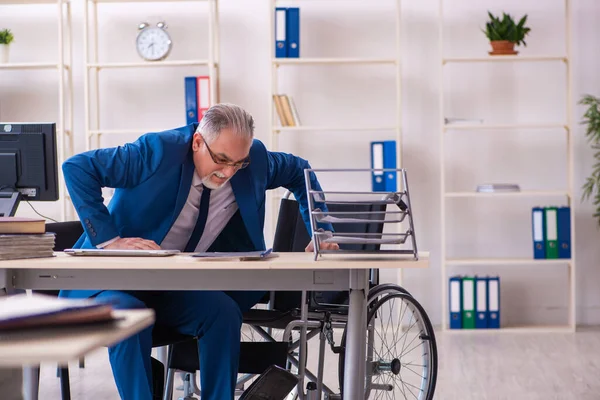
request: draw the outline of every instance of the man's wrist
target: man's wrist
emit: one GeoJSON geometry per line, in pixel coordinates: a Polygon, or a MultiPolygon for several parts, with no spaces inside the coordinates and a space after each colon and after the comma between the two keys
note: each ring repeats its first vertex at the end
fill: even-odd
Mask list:
{"type": "Polygon", "coordinates": [[[103,248],[113,243],[119,239],[121,238],[118,236],[110,240],[97,245],[96,247],[99,248],[103,248]]]}

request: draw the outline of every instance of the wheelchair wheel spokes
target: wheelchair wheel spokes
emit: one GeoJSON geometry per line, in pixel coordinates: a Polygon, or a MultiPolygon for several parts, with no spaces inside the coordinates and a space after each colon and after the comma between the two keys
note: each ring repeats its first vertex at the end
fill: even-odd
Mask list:
{"type": "MultiPolygon", "coordinates": [[[[367,321],[365,399],[388,399],[429,400],[433,398],[437,374],[437,350],[433,328],[427,315],[420,304],[410,295],[403,291],[395,291],[388,288],[370,297],[369,310],[367,321]]],[[[339,384],[343,395],[345,351],[341,351],[339,361],[339,384]]],[[[342,337],[342,348],[346,347],[346,329],[342,337]]]]}
{"type": "Polygon", "coordinates": [[[369,331],[367,337],[367,356],[366,397],[373,399],[393,399],[424,400],[433,398],[437,365],[437,354],[434,334],[430,323],[422,308],[412,297],[402,293],[387,294],[377,302],[369,312],[369,331]]]}

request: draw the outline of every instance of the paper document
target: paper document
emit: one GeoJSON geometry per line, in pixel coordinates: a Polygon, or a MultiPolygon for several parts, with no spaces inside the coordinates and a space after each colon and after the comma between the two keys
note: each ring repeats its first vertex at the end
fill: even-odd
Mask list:
{"type": "Polygon", "coordinates": [[[263,259],[278,256],[274,253],[272,253],[272,248],[258,251],[242,252],[205,252],[195,253],[191,256],[201,258],[238,258],[244,260],[259,259],[263,259]]]}

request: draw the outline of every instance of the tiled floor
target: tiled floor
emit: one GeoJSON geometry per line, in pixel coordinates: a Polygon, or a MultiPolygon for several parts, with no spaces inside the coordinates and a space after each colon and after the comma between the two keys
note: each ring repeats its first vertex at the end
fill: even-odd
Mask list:
{"type": "MultiPolygon", "coordinates": [[[[477,334],[437,334],[439,358],[439,368],[435,399],[461,400],[474,399],[547,400],[554,399],[561,400],[565,399],[590,400],[600,399],[600,329],[584,329],[575,334],[551,333],[538,334],[528,333],[477,334]]],[[[105,348],[86,357],[86,369],[78,369],[76,363],[71,364],[71,387],[73,399],[95,399],[110,400],[119,398],[112,377],[105,348]]],[[[60,399],[59,384],[53,365],[44,365],[42,369],[40,395],[41,400],[60,399]]],[[[337,358],[327,349],[325,376],[326,383],[337,389],[337,358]]],[[[381,394],[370,398],[405,398],[403,394],[398,392],[381,394]]],[[[316,356],[309,359],[309,366],[316,364],[316,356]]],[[[178,398],[181,392],[177,392],[174,398],[178,398]]],[[[317,355],[314,349],[311,354],[317,355]]],[[[407,394],[407,398],[414,398],[407,394]]]]}

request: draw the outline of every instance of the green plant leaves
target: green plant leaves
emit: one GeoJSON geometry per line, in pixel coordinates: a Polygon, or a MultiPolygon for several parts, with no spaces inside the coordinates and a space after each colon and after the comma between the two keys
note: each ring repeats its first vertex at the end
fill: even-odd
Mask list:
{"type": "Polygon", "coordinates": [[[5,30],[0,30],[0,44],[9,44],[14,40],[14,36],[10,30],[8,29],[3,29],[5,30]]]}
{"type": "Polygon", "coordinates": [[[520,19],[517,25],[511,15],[503,12],[502,19],[495,16],[489,11],[488,12],[489,21],[486,24],[486,28],[484,32],[489,40],[492,41],[506,40],[514,43],[518,45],[521,44],[528,46],[524,40],[525,36],[530,33],[530,28],[525,26],[527,19],[527,14],[520,19]]]}
{"type": "Polygon", "coordinates": [[[586,94],[580,100],[578,104],[588,106],[583,115],[583,119],[582,124],[586,124],[586,137],[592,149],[597,150],[594,154],[595,164],[593,165],[591,175],[587,177],[585,182],[582,187],[582,201],[588,200],[591,197],[593,197],[593,204],[596,208],[595,212],[593,216],[598,220],[598,224],[600,227],[600,112],[599,108],[600,102],[600,98],[596,97],[592,95],[586,94]]]}

